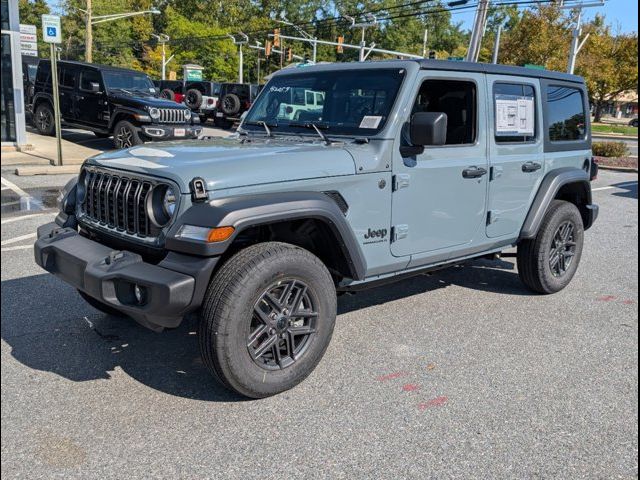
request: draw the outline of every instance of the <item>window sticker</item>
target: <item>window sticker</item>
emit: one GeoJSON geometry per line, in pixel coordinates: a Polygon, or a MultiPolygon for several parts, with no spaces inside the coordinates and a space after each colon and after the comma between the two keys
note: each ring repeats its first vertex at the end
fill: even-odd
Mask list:
{"type": "Polygon", "coordinates": [[[534,136],[535,124],[535,116],[534,97],[509,95],[495,95],[496,110],[496,136],[511,136],[515,135],[530,136],[534,136]]]}
{"type": "Polygon", "coordinates": [[[359,126],[359,128],[366,129],[377,129],[383,117],[379,116],[364,116],[359,126]]]}

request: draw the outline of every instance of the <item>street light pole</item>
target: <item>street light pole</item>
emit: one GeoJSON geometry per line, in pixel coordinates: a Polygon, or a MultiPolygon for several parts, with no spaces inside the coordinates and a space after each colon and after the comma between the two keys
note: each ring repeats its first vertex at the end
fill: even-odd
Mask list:
{"type": "Polygon", "coordinates": [[[85,14],[86,31],[85,38],[85,62],[92,63],[92,27],[96,24],[150,13],[151,14],[157,14],[162,13],[155,9],[136,12],[129,12],[97,16],[93,16],[92,11],[92,0],[86,0],[86,9],[77,9],[85,14]]]}
{"type": "Polygon", "coordinates": [[[492,63],[497,65],[498,61],[498,60],[500,44],[501,39],[502,25],[499,25],[496,34],[492,58],[492,63]]]}
{"type": "Polygon", "coordinates": [[[369,21],[367,22],[356,23],[354,18],[346,15],[344,17],[351,20],[352,24],[350,28],[361,28],[361,39],[359,53],[359,61],[361,62],[365,61],[367,54],[366,50],[365,33],[367,27],[372,27],[377,25],[377,21],[376,17],[372,14],[367,14],[366,17],[369,21]]]}
{"type": "Polygon", "coordinates": [[[166,61],[166,51],[165,47],[166,43],[170,40],[169,36],[165,34],[154,34],[150,34],[157,39],[162,46],[161,75],[161,79],[165,81],[166,75],[166,66],[171,60],[175,56],[173,55],[166,61]]]}
{"type": "Polygon", "coordinates": [[[568,62],[567,72],[570,74],[574,73],[577,56],[578,54],[584,46],[589,36],[589,32],[581,41],[580,37],[582,33],[582,9],[588,7],[604,6],[604,0],[592,3],[566,4],[562,0],[560,3],[560,8],[565,9],[571,9],[575,8],[578,10],[577,15],[576,24],[573,30],[568,62]]]}
{"type": "Polygon", "coordinates": [[[239,74],[238,76],[240,84],[244,83],[243,80],[243,52],[242,45],[248,43],[249,39],[247,35],[240,31],[237,35],[227,34],[232,40],[235,45],[238,45],[239,59],[239,74]],[[239,35],[240,39],[237,38],[239,35]]]}

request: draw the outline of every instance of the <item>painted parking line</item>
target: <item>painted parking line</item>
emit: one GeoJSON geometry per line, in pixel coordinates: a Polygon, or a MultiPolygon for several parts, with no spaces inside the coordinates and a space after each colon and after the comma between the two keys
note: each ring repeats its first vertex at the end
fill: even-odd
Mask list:
{"type": "Polygon", "coordinates": [[[52,216],[57,215],[57,212],[48,212],[46,213],[38,213],[7,218],[0,221],[1,226],[2,225],[15,222],[43,216],[52,216]]]}
{"type": "Polygon", "coordinates": [[[2,185],[13,192],[20,197],[19,202],[12,202],[9,204],[4,204],[1,206],[7,206],[17,204],[19,203],[21,205],[21,209],[26,210],[32,210],[36,209],[41,210],[45,210],[41,202],[35,199],[29,194],[16,185],[12,182],[8,180],[3,177],[0,177],[0,181],[2,185]]]}
{"type": "Polygon", "coordinates": [[[36,233],[34,232],[9,239],[1,241],[0,246],[3,246],[19,242],[25,240],[31,239],[36,237],[36,233]]]}
{"type": "Polygon", "coordinates": [[[627,182],[629,183],[625,183],[616,185],[611,185],[603,187],[600,187],[592,189],[592,191],[600,191],[614,189],[619,189],[631,186],[637,186],[639,182],[627,182]]]}
{"type": "Polygon", "coordinates": [[[4,247],[0,248],[0,252],[15,251],[26,250],[33,249],[33,245],[19,245],[21,246],[4,247]]]}

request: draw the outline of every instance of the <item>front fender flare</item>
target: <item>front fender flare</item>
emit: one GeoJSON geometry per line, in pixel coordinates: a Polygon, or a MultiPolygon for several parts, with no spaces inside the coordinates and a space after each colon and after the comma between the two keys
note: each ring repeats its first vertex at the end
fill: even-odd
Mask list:
{"type": "Polygon", "coordinates": [[[356,280],[364,279],[366,271],[366,261],[359,244],[345,217],[335,202],[325,194],[317,192],[281,192],[275,193],[235,196],[217,199],[205,203],[195,204],[185,211],[167,233],[166,248],[170,250],[205,256],[215,256],[222,255],[242,231],[251,227],[290,220],[303,219],[317,219],[323,221],[332,231],[340,244],[335,246],[340,248],[346,259],[352,276],[356,280]],[[174,236],[183,224],[206,227],[231,226],[235,229],[234,234],[225,242],[207,243],[185,239],[179,239],[174,236]]]}
{"type": "Polygon", "coordinates": [[[531,239],[536,236],[542,222],[549,206],[563,186],[570,184],[583,184],[587,195],[587,205],[591,205],[592,201],[589,173],[582,169],[570,167],[566,167],[551,171],[545,176],[535,197],[520,233],[520,239],[531,239]]]}

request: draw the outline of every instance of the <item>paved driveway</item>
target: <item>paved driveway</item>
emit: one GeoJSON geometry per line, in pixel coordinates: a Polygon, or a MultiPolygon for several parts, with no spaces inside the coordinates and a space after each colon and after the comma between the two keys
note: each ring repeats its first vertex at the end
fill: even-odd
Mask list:
{"type": "Polygon", "coordinates": [[[2,216],[2,431],[2,478],[214,478],[218,479],[277,478],[637,478],[638,242],[637,176],[603,171],[593,194],[601,207],[601,218],[587,235],[583,262],[571,287],[553,296],[533,296],[520,283],[512,260],[475,262],[465,266],[340,298],[339,315],[332,343],[317,370],[300,387],[266,400],[246,401],[227,393],[210,378],[198,357],[195,319],[190,319],[177,329],[156,335],[125,319],[104,316],[84,303],[73,289],[40,270],[33,262],[30,246],[35,226],[53,217],[45,208],[28,214],[14,210],[2,216]]]}

